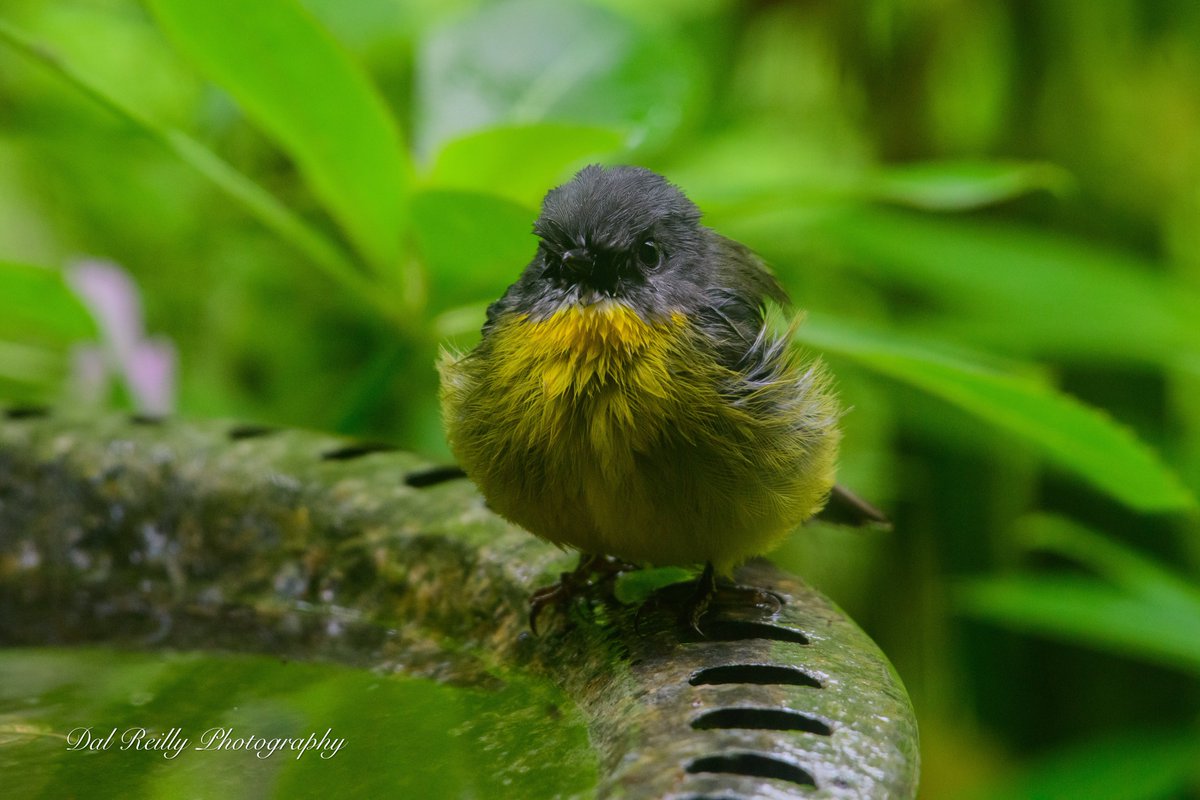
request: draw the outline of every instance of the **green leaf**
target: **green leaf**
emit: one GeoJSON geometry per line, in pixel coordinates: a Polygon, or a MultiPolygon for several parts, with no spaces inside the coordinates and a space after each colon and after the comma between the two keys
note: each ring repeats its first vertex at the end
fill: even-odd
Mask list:
{"type": "Polygon", "coordinates": [[[1080,643],[1182,669],[1200,675],[1200,617],[1155,599],[1131,595],[1098,580],[1078,577],[1045,577],[1013,576],[981,579],[964,584],[956,594],[956,606],[963,613],[1022,631],[1080,643]]]}
{"type": "Polygon", "coordinates": [[[1026,548],[1047,551],[1072,559],[1129,593],[1179,608],[1186,613],[1200,620],[1200,588],[1192,581],[1186,580],[1140,554],[1065,518],[1047,514],[1033,514],[1022,518],[1017,525],[1018,541],[1026,548]]]}
{"type": "Polygon", "coordinates": [[[703,138],[672,157],[669,177],[716,222],[716,227],[722,231],[763,211],[782,207],[795,210],[800,207],[824,206],[863,194],[869,168],[864,155],[853,153],[830,154],[825,142],[808,139],[790,128],[764,120],[754,120],[703,138]]]}
{"type": "Polygon", "coordinates": [[[432,306],[440,309],[469,300],[485,299],[494,300],[513,282],[533,256],[536,246],[530,230],[536,212],[500,197],[472,192],[440,190],[423,190],[414,195],[412,209],[415,235],[422,257],[428,268],[432,306]]]}
{"type": "Polygon", "coordinates": [[[661,31],[650,34],[618,14],[591,5],[538,0],[490,4],[427,37],[419,50],[417,68],[416,138],[420,154],[434,153],[444,142],[468,132],[501,125],[559,121],[620,130],[627,144],[660,143],[678,128],[692,99],[696,96],[694,79],[683,44],[661,31]]]}
{"type": "Polygon", "coordinates": [[[687,581],[694,581],[697,576],[697,571],[679,567],[664,567],[643,569],[621,573],[617,576],[614,587],[614,594],[618,601],[626,605],[635,605],[643,603],[656,591],[667,586],[687,581]]]}
{"type": "Polygon", "coordinates": [[[12,47],[21,55],[46,67],[82,93],[161,145],[210,181],[313,263],[344,288],[355,293],[359,299],[395,320],[400,318],[396,310],[397,306],[356,268],[342,248],[305,222],[258,185],[185,133],[172,127],[158,124],[101,88],[88,76],[73,67],[47,48],[0,19],[0,41],[12,47]]]}
{"type": "Polygon", "coordinates": [[[526,206],[538,206],[547,191],[569,177],[571,172],[618,150],[622,143],[622,135],[609,128],[561,123],[540,123],[491,128],[469,134],[449,142],[440,150],[427,180],[435,187],[491,193],[526,206]]]}
{"type": "Polygon", "coordinates": [[[949,211],[973,209],[1011,199],[1039,190],[1062,192],[1071,184],[1070,175],[1055,165],[1040,163],[971,160],[918,162],[889,167],[879,171],[867,185],[871,193],[877,198],[921,209],[949,211]]]}
{"type": "Polygon", "coordinates": [[[925,344],[905,340],[896,333],[853,328],[823,320],[813,320],[800,327],[796,338],[814,347],[848,357],[879,374],[901,381],[950,403],[1026,441],[1059,466],[1077,474],[1132,508],[1148,511],[1184,509],[1195,506],[1195,500],[1169,468],[1131,432],[1096,409],[1087,406],[1037,380],[979,366],[981,359],[947,355],[925,344]]]}
{"type": "Polygon", "coordinates": [[[0,338],[56,344],[67,344],[92,337],[96,330],[94,321],[78,298],[67,285],[60,271],[28,265],[0,261],[0,338]]]}
{"type": "Polygon", "coordinates": [[[1018,523],[1019,540],[1024,547],[1057,553],[1091,569],[1100,579],[1058,575],[1042,577],[1032,575],[988,578],[965,583],[957,594],[957,608],[965,613],[1022,630],[1071,640],[1200,673],[1200,588],[1130,549],[1066,519],[1045,515],[1030,515],[1018,523]]]}
{"type": "Polygon", "coordinates": [[[162,131],[164,143],[183,160],[240,203],[262,223],[302,252],[337,283],[386,315],[394,318],[398,304],[390,302],[353,262],[342,248],[293,213],[255,182],[238,171],[195,140],[180,131],[170,129],[162,131]]]}
{"type": "Polygon", "coordinates": [[[1193,320],[1200,318],[1200,299],[1194,290],[1164,275],[1159,265],[1053,235],[1021,228],[875,209],[862,208],[814,218],[806,211],[778,214],[754,224],[754,237],[797,258],[810,253],[815,236],[843,253],[846,265],[929,296],[942,307],[963,312],[952,324],[958,338],[967,333],[1011,352],[1023,350],[1065,355],[1082,360],[1138,359],[1158,363],[1200,349],[1200,338],[1193,320]]]}
{"type": "Polygon", "coordinates": [[[396,123],[364,72],[325,30],[292,0],[257,0],[251,4],[232,0],[146,0],[159,23],[179,49],[236,99],[245,112],[283,147],[296,162],[311,187],[369,262],[382,274],[395,275],[400,267],[410,169],[396,123]]]}
{"type": "Polygon", "coordinates": [[[36,399],[53,392],[67,369],[68,345],[93,337],[96,331],[95,322],[77,297],[67,285],[61,271],[0,260],[0,394],[12,399],[36,399]]]}
{"type": "Polygon", "coordinates": [[[1197,768],[1200,738],[1194,730],[1136,730],[1103,737],[1072,746],[1040,759],[1021,774],[1005,779],[994,786],[962,796],[960,800],[1156,800],[1185,796],[1188,788],[1196,788],[1200,773],[1197,768]]]}
{"type": "Polygon", "coordinates": [[[0,340],[0,380],[37,387],[51,382],[62,373],[64,363],[61,352],[57,353],[43,348],[0,340]]]}
{"type": "Polygon", "coordinates": [[[696,188],[702,207],[735,217],[784,209],[789,217],[813,205],[844,213],[847,202],[857,209],[867,201],[882,201],[924,210],[954,211],[977,209],[1041,190],[1061,192],[1071,185],[1070,176],[1062,169],[1046,163],[995,161],[928,161],[875,168],[845,155],[840,162],[831,158],[828,150],[797,138],[793,132],[780,132],[769,128],[749,127],[705,141],[700,147],[691,148],[671,174],[684,185],[696,188]]]}

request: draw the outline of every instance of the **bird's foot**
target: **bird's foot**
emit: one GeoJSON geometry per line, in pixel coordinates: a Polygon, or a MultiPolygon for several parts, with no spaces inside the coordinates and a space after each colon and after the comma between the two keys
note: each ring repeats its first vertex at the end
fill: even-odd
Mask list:
{"type": "Polygon", "coordinates": [[[559,581],[536,590],[530,597],[530,609],[529,620],[531,631],[537,635],[537,620],[543,610],[548,606],[564,607],[571,601],[589,588],[608,582],[614,581],[621,572],[637,569],[637,566],[610,556],[594,554],[581,554],[580,561],[574,571],[561,573],[559,581]]]}
{"type": "Polygon", "coordinates": [[[640,566],[613,556],[603,555],[586,555],[581,557],[581,561],[577,571],[585,569],[592,575],[600,577],[598,582],[613,580],[622,573],[640,570],[640,566]]]}
{"type": "Polygon", "coordinates": [[[635,629],[640,628],[641,619],[646,612],[665,604],[677,607],[679,624],[703,638],[707,638],[701,621],[719,612],[731,612],[735,615],[745,615],[748,610],[755,615],[769,617],[779,613],[784,601],[774,593],[763,589],[717,580],[712,563],[706,563],[705,569],[695,583],[689,587],[686,583],[665,587],[654,594],[639,608],[635,618],[635,629]],[[686,597],[681,594],[690,588],[686,597]]]}
{"type": "Polygon", "coordinates": [[[686,624],[700,636],[705,636],[700,626],[700,621],[709,610],[717,591],[717,585],[714,568],[712,562],[706,562],[705,568],[698,580],[693,592],[682,608],[680,622],[686,624]]]}

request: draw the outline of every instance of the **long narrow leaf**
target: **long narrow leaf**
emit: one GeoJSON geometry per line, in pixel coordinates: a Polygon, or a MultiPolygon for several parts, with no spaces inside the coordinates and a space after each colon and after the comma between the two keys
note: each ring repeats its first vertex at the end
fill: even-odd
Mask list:
{"type": "Polygon", "coordinates": [[[991,786],[964,796],[961,800],[1158,800],[1181,796],[1200,782],[1200,737],[1195,730],[1146,730],[1126,731],[1066,748],[1036,762],[1024,772],[991,786]]]}
{"type": "Polygon", "coordinates": [[[1019,576],[983,579],[966,583],[958,592],[956,605],[961,612],[1018,630],[1072,641],[1182,669],[1200,675],[1200,617],[1189,614],[1175,606],[1152,599],[1131,596],[1098,580],[1073,577],[1039,577],[1019,576]]]}
{"type": "Polygon", "coordinates": [[[268,133],[294,158],[311,186],[368,260],[381,273],[395,276],[399,272],[411,166],[404,151],[398,127],[364,72],[318,23],[291,0],[258,0],[248,3],[237,0],[148,0],[149,8],[172,40],[204,73],[229,92],[252,119],[268,133]]]}
{"type": "Polygon", "coordinates": [[[1200,350],[1200,335],[1194,321],[1200,313],[1200,298],[1188,287],[1167,277],[1156,264],[1062,237],[1026,229],[880,209],[860,208],[826,215],[800,232],[784,215],[757,231],[785,250],[809,247],[815,238],[843,253],[848,265],[936,298],[943,307],[964,311],[968,316],[955,325],[1004,348],[1066,355],[1081,360],[1127,358],[1157,362],[1200,350]]]}
{"type": "Polygon", "coordinates": [[[90,337],[96,331],[94,322],[78,298],[67,285],[60,271],[36,266],[0,261],[0,335],[16,339],[55,344],[64,344],[90,337]]]}
{"type": "Polygon", "coordinates": [[[797,338],[810,345],[852,359],[875,372],[910,385],[950,403],[1026,441],[1062,468],[1068,469],[1133,508],[1152,512],[1193,507],[1196,501],[1170,469],[1130,431],[1103,414],[1038,381],[981,367],[968,361],[952,358],[916,343],[903,343],[896,334],[867,331],[814,320],[800,327],[797,338]]]}
{"type": "Polygon", "coordinates": [[[1080,563],[1128,593],[1173,606],[1200,620],[1200,587],[1128,547],[1092,531],[1069,519],[1046,514],[1032,514],[1021,519],[1017,525],[1018,540],[1026,547],[1055,553],[1080,563]]]}
{"type": "Polygon", "coordinates": [[[935,210],[969,210],[997,203],[1039,190],[1060,191],[1070,185],[1070,177],[1064,170],[1051,164],[1027,162],[983,161],[960,160],[956,161],[926,161],[888,167],[875,174],[867,183],[869,194],[881,199],[922,209],[935,210]]]}
{"type": "Polygon", "coordinates": [[[261,187],[181,130],[156,123],[104,90],[49,49],[7,23],[0,21],[0,41],[9,45],[20,54],[45,66],[78,90],[164,147],[211,182],[344,288],[355,293],[362,300],[389,316],[396,317],[395,307],[355,265],[342,248],[302,220],[261,187]]]}

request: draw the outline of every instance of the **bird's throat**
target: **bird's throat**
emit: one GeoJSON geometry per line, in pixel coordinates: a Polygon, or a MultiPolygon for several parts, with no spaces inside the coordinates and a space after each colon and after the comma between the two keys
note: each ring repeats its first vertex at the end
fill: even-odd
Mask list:
{"type": "Polygon", "coordinates": [[[664,390],[656,384],[667,374],[666,364],[685,330],[685,317],[677,312],[659,321],[648,321],[627,305],[618,301],[603,301],[598,303],[567,306],[540,320],[523,315],[514,320],[512,329],[503,337],[510,349],[509,358],[499,362],[517,371],[512,377],[540,375],[544,396],[581,395],[598,388],[616,383],[652,393],[664,390]]]}

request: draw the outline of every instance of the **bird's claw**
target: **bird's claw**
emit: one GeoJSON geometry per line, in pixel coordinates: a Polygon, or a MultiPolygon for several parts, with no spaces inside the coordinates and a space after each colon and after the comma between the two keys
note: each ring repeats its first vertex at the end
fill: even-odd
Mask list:
{"type": "Polygon", "coordinates": [[[681,627],[694,633],[701,638],[709,638],[701,624],[705,618],[714,615],[718,610],[731,611],[738,615],[744,615],[747,609],[752,609],[762,616],[771,617],[779,613],[783,604],[782,598],[769,590],[717,581],[711,564],[707,564],[703,572],[686,597],[680,597],[687,585],[681,584],[665,587],[652,595],[639,607],[634,619],[635,630],[640,630],[642,620],[646,613],[655,609],[666,603],[678,607],[678,622],[681,627]]]}
{"type": "Polygon", "coordinates": [[[529,622],[531,631],[537,636],[537,620],[543,610],[550,605],[564,606],[581,593],[591,587],[613,580],[622,572],[638,568],[634,565],[610,556],[590,554],[583,554],[575,571],[561,573],[558,581],[535,591],[530,598],[529,622]]]}
{"type": "Polygon", "coordinates": [[[712,562],[707,562],[705,568],[697,582],[695,589],[683,607],[681,622],[686,624],[701,637],[706,637],[700,625],[700,621],[709,610],[717,590],[714,568],[712,562]]]}

